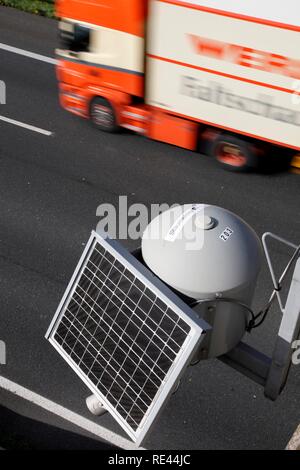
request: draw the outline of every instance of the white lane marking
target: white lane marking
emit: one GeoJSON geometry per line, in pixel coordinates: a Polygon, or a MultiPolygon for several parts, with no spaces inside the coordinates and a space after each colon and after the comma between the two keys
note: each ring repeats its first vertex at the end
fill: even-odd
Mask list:
{"type": "Polygon", "coordinates": [[[132,442],[107,429],[60,405],[10,380],[0,376],[0,388],[16,395],[21,398],[26,400],[55,415],[104,440],[107,442],[126,450],[145,450],[144,448],[138,447],[132,442]]]}
{"type": "Polygon", "coordinates": [[[42,55],[18,48],[1,43],[0,44],[0,49],[17,54],[37,60],[55,65],[57,64],[57,60],[53,58],[42,55]]]}
{"type": "MultiPolygon", "coordinates": [[[[34,59],[55,65],[57,62],[55,59],[25,50],[11,46],[6,44],[0,43],[0,49],[34,59]]],[[[46,136],[51,136],[53,133],[49,131],[21,122],[8,118],[4,116],[0,116],[0,120],[32,131],[42,134],[46,136]]]]}
{"type": "Polygon", "coordinates": [[[30,125],[19,121],[14,120],[4,116],[0,116],[0,121],[1,121],[18,126],[26,129],[32,131],[42,134],[46,136],[50,136],[54,134],[53,133],[49,131],[30,125]]]}

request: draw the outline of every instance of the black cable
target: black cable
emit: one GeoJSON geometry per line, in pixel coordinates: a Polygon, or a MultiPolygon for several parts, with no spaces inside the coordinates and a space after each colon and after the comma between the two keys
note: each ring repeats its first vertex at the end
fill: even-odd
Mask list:
{"type": "Polygon", "coordinates": [[[246,331],[251,332],[251,330],[256,328],[262,325],[264,322],[269,312],[271,305],[271,303],[269,303],[267,307],[263,310],[260,311],[254,318],[254,320],[249,321],[248,330],[246,331]],[[262,315],[262,317],[258,323],[255,321],[261,317],[262,315]]]}
{"type": "Polygon", "coordinates": [[[212,299],[201,299],[193,301],[189,306],[192,308],[200,304],[205,303],[224,302],[236,304],[245,309],[249,312],[252,318],[251,319],[247,327],[247,332],[250,326],[250,325],[255,324],[256,317],[253,311],[250,307],[243,303],[235,299],[224,297],[219,297],[212,299]]]}

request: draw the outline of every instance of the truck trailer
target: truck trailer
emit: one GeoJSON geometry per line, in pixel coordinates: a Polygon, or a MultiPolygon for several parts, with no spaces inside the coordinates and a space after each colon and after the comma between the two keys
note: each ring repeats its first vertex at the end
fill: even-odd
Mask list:
{"type": "Polygon", "coordinates": [[[57,71],[61,104],[68,111],[91,120],[100,130],[112,132],[125,128],[153,139],[192,150],[207,148],[223,167],[236,171],[243,171],[256,166],[271,155],[274,161],[284,156],[291,158],[300,152],[300,5],[298,0],[264,2],[260,0],[246,0],[239,2],[228,0],[57,0],[56,13],[59,18],[60,46],[56,51],[58,59],[57,71]]]}

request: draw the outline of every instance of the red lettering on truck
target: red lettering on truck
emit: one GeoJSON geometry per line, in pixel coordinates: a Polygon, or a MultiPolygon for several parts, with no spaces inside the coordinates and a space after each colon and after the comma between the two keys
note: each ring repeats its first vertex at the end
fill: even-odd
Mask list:
{"type": "Polygon", "coordinates": [[[203,56],[225,61],[230,62],[245,67],[252,68],[279,75],[284,75],[296,79],[300,79],[300,60],[294,59],[260,50],[255,49],[206,38],[192,34],[186,34],[191,44],[195,53],[203,56]]]}

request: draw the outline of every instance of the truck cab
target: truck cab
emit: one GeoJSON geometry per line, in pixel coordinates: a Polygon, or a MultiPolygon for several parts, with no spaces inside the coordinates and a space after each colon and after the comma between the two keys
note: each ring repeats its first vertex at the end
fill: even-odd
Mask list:
{"type": "Polygon", "coordinates": [[[60,45],[56,52],[59,61],[57,71],[60,87],[60,98],[62,106],[66,109],[84,117],[88,117],[90,100],[96,94],[107,99],[118,108],[120,102],[129,104],[131,97],[143,97],[144,91],[145,23],[147,0],[104,0],[98,1],[58,0],[56,4],[57,15],[60,19],[59,27],[60,45]]]}

